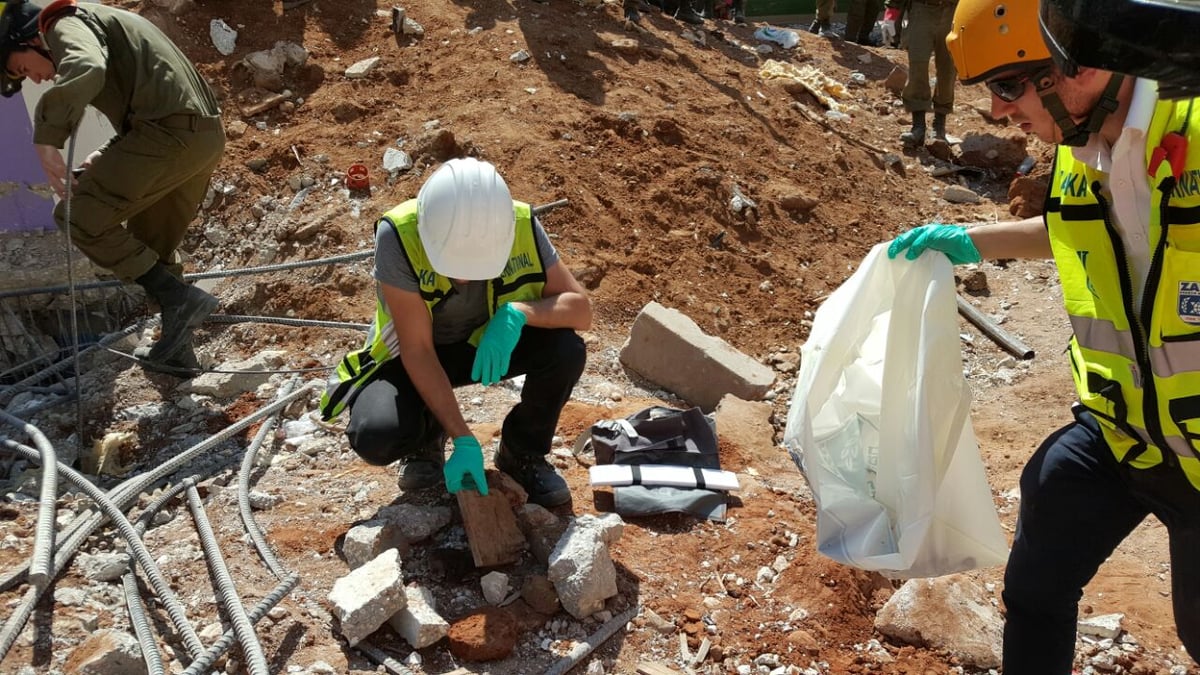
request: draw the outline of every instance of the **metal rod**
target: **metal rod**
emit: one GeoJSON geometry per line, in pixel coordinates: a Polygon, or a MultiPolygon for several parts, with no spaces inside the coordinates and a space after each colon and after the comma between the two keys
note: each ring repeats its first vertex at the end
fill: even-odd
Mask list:
{"type": "Polygon", "coordinates": [[[988,337],[1005,350],[1017,358],[1027,360],[1034,358],[1035,352],[1015,337],[1002,329],[993,321],[960,295],[956,295],[958,310],[962,315],[988,337]]]}
{"type": "Polygon", "coordinates": [[[43,433],[35,426],[0,409],[0,419],[22,429],[33,441],[40,456],[41,468],[41,478],[39,507],[28,579],[29,583],[43,590],[53,577],[53,554],[55,543],[58,482],[56,452],[43,433]]]}
{"type": "MultiPolygon", "coordinates": [[[[152,587],[158,595],[190,655],[194,657],[203,652],[203,647],[192,625],[188,622],[184,608],[163,576],[156,562],[145,546],[139,534],[115,501],[81,474],[58,461],[58,472],[95,502],[118,529],[128,545],[134,557],[145,573],[152,587]]],[[[3,445],[24,455],[29,459],[36,460],[39,456],[36,450],[10,440],[4,440],[3,445]]],[[[54,575],[61,569],[56,567],[54,575]]],[[[0,654],[1,661],[5,654],[0,654]]]]}
{"type": "Polygon", "coordinates": [[[354,647],[366,656],[371,660],[382,666],[394,675],[415,675],[412,671],[382,650],[365,641],[361,641],[354,647]]]}
{"type": "MultiPolygon", "coordinates": [[[[282,581],[247,614],[252,625],[257,623],[289,593],[299,583],[299,574],[292,573],[282,581]]],[[[200,675],[209,671],[213,663],[228,650],[235,640],[234,629],[231,627],[203,654],[191,663],[183,675],[200,675]]]]}
{"type": "MultiPolygon", "coordinates": [[[[260,447],[273,430],[279,416],[275,413],[264,421],[244,456],[238,475],[237,499],[241,516],[248,533],[257,550],[268,567],[277,578],[284,578],[288,573],[275,556],[253,516],[250,501],[250,479],[260,447]]],[[[287,396],[295,386],[299,378],[292,378],[281,387],[278,395],[287,396]]]]}
{"type": "Polygon", "coordinates": [[[560,199],[546,204],[534,206],[530,209],[533,215],[541,215],[541,214],[558,207],[567,205],[570,201],[567,199],[560,199]]]}
{"type": "MultiPolygon", "coordinates": [[[[122,509],[128,508],[141,493],[222,442],[321,386],[320,382],[313,381],[286,396],[282,397],[160,465],[151,471],[126,480],[107,493],[110,499],[122,509]]],[[[59,547],[55,555],[54,568],[56,575],[75,554],[79,545],[105,521],[105,514],[94,512],[78,515],[63,531],[59,547]]],[[[25,577],[28,570],[28,562],[15,567],[0,578],[0,590],[5,590],[25,577]]]]}
{"type": "Polygon", "coordinates": [[[231,575],[222,555],[215,535],[193,479],[189,478],[184,481],[187,486],[187,499],[198,533],[204,553],[216,584],[217,598],[220,604],[225,610],[247,662],[246,666],[251,675],[269,675],[270,669],[262,645],[246,612],[231,575]]]}
{"type": "Polygon", "coordinates": [[[640,610],[640,606],[634,605],[619,615],[615,616],[586,638],[584,642],[576,644],[569,654],[561,659],[547,670],[543,675],[564,675],[576,666],[589,654],[615,634],[619,630],[636,616],[640,610]]]}

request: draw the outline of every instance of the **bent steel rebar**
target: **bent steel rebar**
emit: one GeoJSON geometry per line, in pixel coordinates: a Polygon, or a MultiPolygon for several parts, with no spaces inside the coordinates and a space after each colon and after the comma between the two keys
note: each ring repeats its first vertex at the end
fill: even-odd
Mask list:
{"type": "Polygon", "coordinates": [[[230,621],[247,663],[247,668],[252,675],[270,675],[269,668],[262,646],[246,613],[235,584],[222,555],[193,478],[185,479],[187,499],[210,571],[215,581],[217,599],[230,621]]]}
{"type": "MultiPolygon", "coordinates": [[[[203,647],[193,627],[187,619],[183,609],[134,527],[119,507],[117,503],[81,474],[59,462],[58,469],[60,474],[95,502],[118,529],[129,545],[134,555],[166,609],[187,650],[193,657],[202,653],[203,647]]],[[[1,442],[6,447],[21,453],[31,460],[39,459],[39,454],[36,450],[10,440],[1,442]]],[[[1,662],[7,652],[7,646],[0,656],[1,662]]],[[[24,625],[15,628],[18,633],[24,625]]],[[[54,576],[60,571],[56,567],[54,576]]],[[[33,597],[35,604],[38,597],[33,597]]]]}

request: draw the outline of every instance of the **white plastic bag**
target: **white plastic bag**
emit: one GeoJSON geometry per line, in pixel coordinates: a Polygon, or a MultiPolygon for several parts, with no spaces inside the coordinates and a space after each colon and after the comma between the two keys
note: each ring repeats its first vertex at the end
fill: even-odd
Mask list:
{"type": "Polygon", "coordinates": [[[786,49],[791,49],[796,47],[800,42],[800,37],[796,32],[789,29],[780,28],[772,26],[764,25],[757,29],[753,35],[760,40],[774,42],[782,46],[786,49]]]}
{"type": "Polygon", "coordinates": [[[808,341],[802,347],[801,366],[785,429],[784,443],[809,482],[818,506],[817,533],[819,551],[841,563],[899,578],[929,577],[1004,563],[1008,553],[969,418],[970,392],[963,378],[952,267],[944,254],[925,254],[915,261],[889,260],[883,243],[870,252],[858,270],[818,308],[808,341]]]}

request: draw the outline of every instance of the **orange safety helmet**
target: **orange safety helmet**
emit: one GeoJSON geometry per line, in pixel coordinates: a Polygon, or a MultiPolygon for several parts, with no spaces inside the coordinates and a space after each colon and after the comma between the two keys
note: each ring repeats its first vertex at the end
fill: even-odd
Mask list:
{"type": "Polygon", "coordinates": [[[952,28],[945,39],[961,80],[965,85],[980,82],[1006,70],[1035,68],[1052,63],[1051,55],[1042,38],[1039,27],[1038,10],[1039,0],[959,0],[954,14],[952,28]]]}

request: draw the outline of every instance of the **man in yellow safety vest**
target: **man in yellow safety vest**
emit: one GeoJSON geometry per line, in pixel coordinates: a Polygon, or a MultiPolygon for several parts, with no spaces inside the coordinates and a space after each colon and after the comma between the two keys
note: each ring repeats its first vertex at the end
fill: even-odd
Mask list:
{"type": "Polygon", "coordinates": [[[367,462],[381,466],[400,460],[399,486],[403,489],[427,488],[444,481],[450,493],[473,487],[486,495],[482,448],[470,430],[452,388],[478,382],[487,385],[524,374],[521,400],[506,417],[494,465],[521,483],[534,503],[549,507],[568,503],[572,496],[564,480],[546,461],[559,416],[584,368],[587,351],[577,331],[589,329],[593,311],[585,290],[566,268],[528,204],[513,200],[506,184],[491,164],[473,159],[451,159],[430,176],[416,196],[387,212],[376,224],[376,313],[365,346],[342,358],[321,401],[322,414],[328,421],[350,408],[347,436],[353,449],[367,462]],[[443,463],[446,439],[453,441],[453,454],[443,463]]]}
{"type": "Polygon", "coordinates": [[[1073,332],[1069,350],[1078,399],[1073,422],[1051,435],[1033,455],[1022,474],[1019,521],[1005,575],[1004,673],[1063,675],[1072,671],[1078,601],[1084,587],[1120,542],[1151,513],[1164,523],[1169,533],[1174,607],[1178,635],[1193,659],[1200,655],[1200,578],[1191,573],[1200,567],[1200,103],[1195,99],[1159,100],[1156,83],[1084,66],[1064,71],[1052,58],[1038,28],[1038,0],[960,0],[947,41],[963,83],[983,82],[992,93],[992,115],[1011,118],[1023,130],[1058,145],[1044,217],[968,228],[930,223],[899,235],[888,250],[913,260],[927,250],[943,251],[956,264],[991,258],[1054,258],[1073,332]]]}

